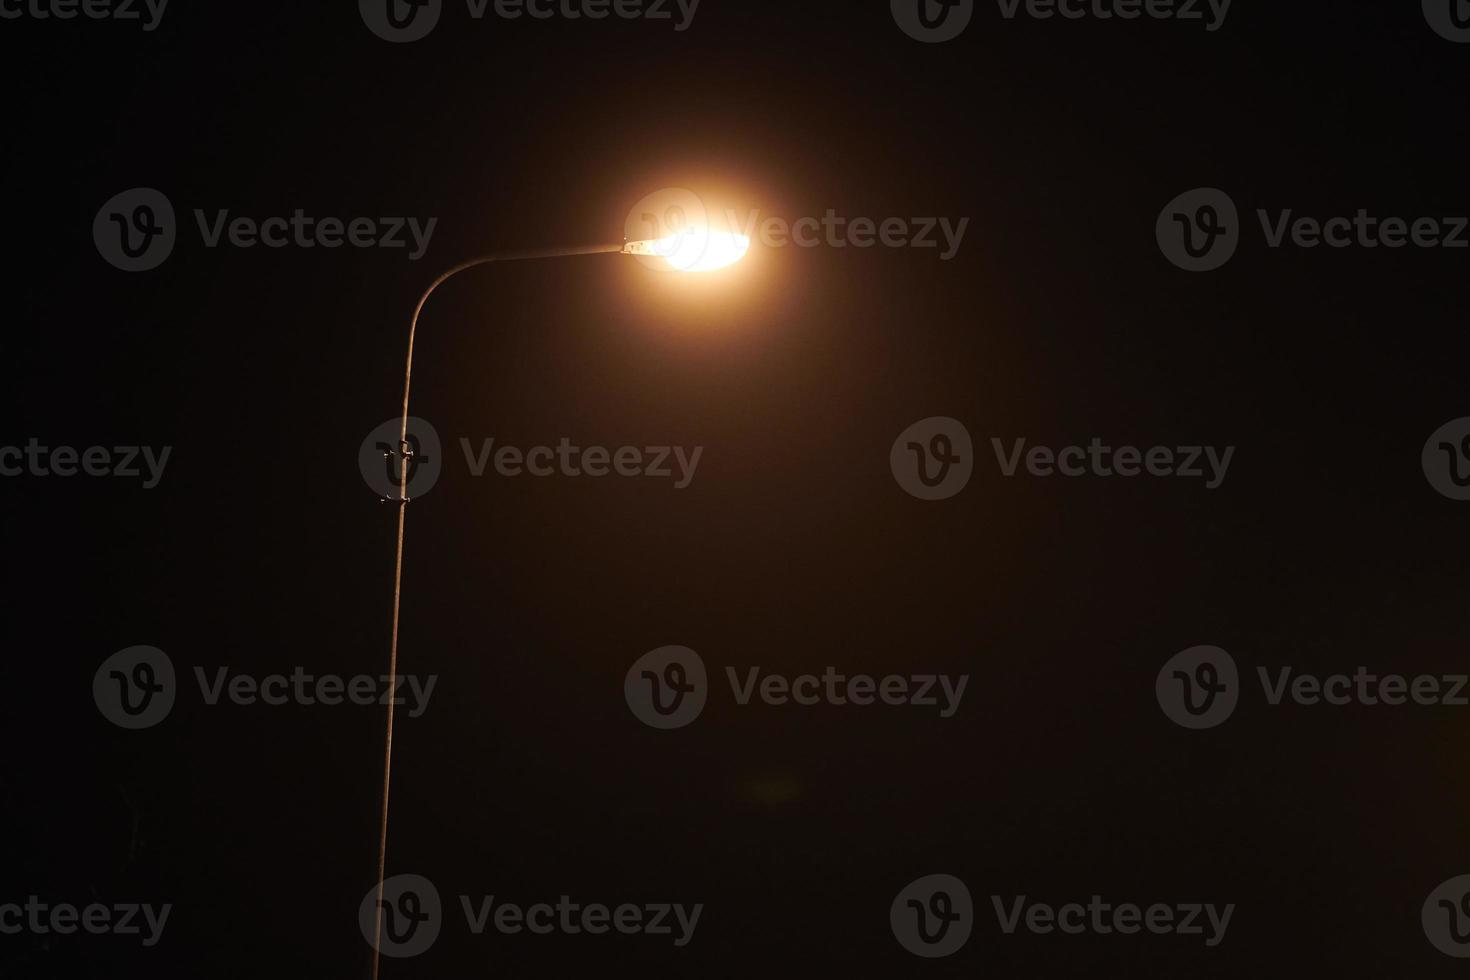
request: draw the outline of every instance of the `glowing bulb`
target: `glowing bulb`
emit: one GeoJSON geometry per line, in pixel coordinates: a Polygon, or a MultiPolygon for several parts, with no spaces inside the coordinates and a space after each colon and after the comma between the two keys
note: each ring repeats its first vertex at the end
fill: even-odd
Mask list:
{"type": "Polygon", "coordinates": [[[659,239],[627,242],[623,251],[628,254],[653,256],[662,259],[672,270],[684,272],[702,272],[715,270],[738,262],[746,255],[751,245],[749,236],[728,232],[714,231],[707,228],[690,228],[680,233],[659,239]]]}

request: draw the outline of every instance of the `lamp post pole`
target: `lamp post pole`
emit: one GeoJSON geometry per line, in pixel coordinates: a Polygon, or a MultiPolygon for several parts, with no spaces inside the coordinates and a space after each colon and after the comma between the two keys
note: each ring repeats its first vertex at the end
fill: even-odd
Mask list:
{"type": "MultiPolygon", "coordinates": [[[[392,501],[398,506],[389,669],[389,679],[397,677],[398,646],[403,552],[409,466],[414,451],[408,439],[409,400],[415,338],[418,322],[428,299],[441,284],[462,271],[491,263],[601,254],[639,255],[657,260],[672,271],[699,272],[719,268],[740,260],[749,248],[749,237],[696,227],[680,219],[677,233],[665,238],[629,241],[607,244],[490,253],[462,262],[442,273],[421,293],[411,318],[406,359],[399,445],[398,498],[392,501]]],[[[383,901],[394,721],[394,698],[388,698],[379,833],[371,977],[378,980],[383,922],[383,901]]]]}
{"type": "MultiPolygon", "coordinates": [[[[393,590],[389,672],[390,685],[397,674],[402,568],[409,463],[412,453],[407,431],[414,346],[418,321],[428,299],[445,281],[465,270],[492,263],[610,253],[648,254],[652,251],[645,242],[619,243],[612,244],[491,253],[461,263],[440,274],[420,295],[411,319],[404,376],[402,414],[399,445],[399,496],[395,502],[398,510],[393,590]]],[[[377,886],[371,978],[378,980],[383,919],[383,900],[394,722],[394,699],[389,697],[387,711],[377,865],[377,886]]]]}

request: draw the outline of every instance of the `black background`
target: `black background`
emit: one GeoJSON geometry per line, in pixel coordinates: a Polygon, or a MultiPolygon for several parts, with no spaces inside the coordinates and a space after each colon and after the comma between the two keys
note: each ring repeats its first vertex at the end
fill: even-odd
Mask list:
{"type": "Polygon", "coordinates": [[[0,480],[8,554],[4,901],[173,903],[163,942],[148,951],[125,937],[2,937],[5,976],[362,976],[368,965],[356,907],[374,879],[382,715],[378,708],[203,705],[192,671],[378,674],[386,671],[394,513],[365,488],[354,461],[363,435],[397,411],[407,317],[417,293],[439,269],[484,250],[618,239],[632,203],[661,186],[714,187],[766,215],[971,218],[955,261],[928,250],[767,248],[711,278],[661,276],[628,259],[601,257],[476,270],[437,293],[422,326],[413,408],[444,435],[452,465],[408,518],[401,672],[440,677],[424,717],[399,716],[389,870],[430,876],[454,911],[437,946],[383,976],[1166,976],[1449,976],[1457,967],[1424,939],[1418,911],[1436,884],[1470,870],[1462,708],[1268,708],[1254,683],[1226,726],[1192,734],[1168,722],[1153,698],[1157,669],[1184,647],[1218,643],[1241,663],[1319,672],[1464,670],[1466,508],[1433,492],[1418,463],[1428,434],[1469,411],[1461,251],[1266,248],[1253,210],[1415,217],[1466,214],[1463,102],[1470,52],[1433,34],[1415,2],[1236,2],[1222,31],[1174,21],[1006,21],[987,3],[960,40],[924,46],[898,31],[885,2],[702,3],[690,31],[642,21],[473,21],[453,2],[428,40],[391,46],[367,32],[353,4],[175,4],[155,32],[110,22],[0,20],[5,113],[7,444],[174,446],[161,486],[84,478],[0,480]],[[989,895],[1237,904],[1227,939],[1000,935],[989,895]],[[537,901],[705,903],[692,945],[649,937],[471,936],[457,912],[457,894],[537,901]],[[987,453],[991,436],[1040,444],[1237,445],[1228,481],[1001,479],[987,453]],[[564,435],[581,444],[705,446],[689,490],[662,481],[469,478],[456,440],[552,445],[564,435]],[[734,706],[725,668],[970,674],[962,709],[734,706]],[[191,210],[269,217],[302,208],[314,216],[438,216],[431,251],[203,248],[191,210]],[[1231,264],[1206,276],[1175,270],[1154,244],[1154,218],[1173,196],[1200,185],[1227,189],[1241,209],[1247,238],[1231,264]],[[649,730],[623,704],[622,676],[636,657],[666,643],[697,649],[719,681],[702,718],[677,733],[649,730]],[[926,505],[902,493],[888,470],[888,447],[904,427],[931,414],[961,419],[982,451],[976,477],[960,497],[926,505]],[[961,876],[978,899],[977,933],[952,959],[925,963],[893,941],[887,905],[908,881],[937,871],[961,876]],[[92,705],[90,680],[102,659],[135,643],[164,648],[185,680],[178,707],[157,729],[121,732],[92,705]],[[181,244],[159,270],[126,275],[97,255],[90,224],[104,200],[135,185],[160,188],[181,214],[181,244]]]}

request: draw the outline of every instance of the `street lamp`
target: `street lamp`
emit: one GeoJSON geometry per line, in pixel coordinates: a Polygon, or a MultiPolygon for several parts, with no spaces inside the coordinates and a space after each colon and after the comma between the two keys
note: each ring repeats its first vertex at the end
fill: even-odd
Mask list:
{"type": "MultiPolygon", "coordinates": [[[[602,245],[496,252],[465,261],[440,274],[421,294],[412,314],[408,339],[398,455],[399,482],[397,499],[389,498],[398,508],[389,669],[390,684],[397,675],[398,643],[406,505],[410,502],[406,488],[413,450],[408,438],[409,402],[415,338],[418,322],[428,299],[441,284],[461,272],[490,263],[600,254],[622,254],[642,257],[669,271],[694,273],[710,271],[738,262],[748,251],[751,242],[747,236],[704,228],[686,227],[678,233],[666,237],[602,245]]],[[[375,906],[372,979],[378,979],[383,918],[383,899],[394,721],[394,698],[389,697],[387,711],[375,906]]]]}

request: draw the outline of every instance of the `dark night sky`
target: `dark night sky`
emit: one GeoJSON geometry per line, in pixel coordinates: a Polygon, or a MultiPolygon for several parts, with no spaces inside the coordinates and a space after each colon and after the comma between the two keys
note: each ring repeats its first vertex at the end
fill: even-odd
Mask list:
{"type": "Polygon", "coordinates": [[[1418,462],[1428,434],[1469,411],[1460,250],[1267,249],[1255,213],[1466,215],[1464,104],[1470,49],[1435,36],[1416,3],[1237,1],[1221,31],[1170,21],[1008,21],[986,2],[959,40],[926,46],[904,36],[884,2],[704,0],[687,32],[666,23],[470,20],[455,2],[429,39],[393,46],[369,34],[352,3],[171,5],[156,32],[113,22],[0,20],[0,82],[6,95],[6,357],[15,398],[0,444],[173,446],[160,486],[110,479],[0,479],[9,554],[6,838],[0,899],[173,903],[165,939],[151,950],[123,938],[0,936],[0,977],[366,976],[357,905],[373,881],[382,712],[371,707],[204,705],[191,672],[382,674],[387,665],[393,510],[366,490],[354,460],[364,434],[397,412],[408,313],[439,270],[480,251],[618,239],[631,204],[661,186],[702,188],[767,215],[970,218],[957,258],[911,249],[766,248],[703,282],[606,256],[474,270],[436,293],[421,326],[413,408],[456,443],[705,446],[697,480],[680,492],[659,481],[471,478],[460,459],[409,513],[400,670],[440,678],[430,710],[398,727],[389,871],[428,875],[454,909],[431,952],[385,965],[384,977],[753,976],[1451,976],[1419,927],[1420,904],[1439,882],[1470,870],[1464,767],[1453,750],[1470,708],[1268,707],[1257,690],[1221,729],[1186,733],[1158,710],[1153,679],[1169,656],[1200,643],[1227,648],[1243,668],[1440,673],[1464,670],[1467,508],[1433,492],[1418,462]],[[693,647],[713,669],[969,674],[963,709],[736,706],[725,688],[690,728],[658,733],[628,712],[621,684],[634,659],[667,643],[693,647]],[[458,917],[456,895],[705,904],[696,940],[682,950],[654,937],[472,936],[458,917]],[[1002,478],[987,458],[990,437],[1064,446],[1097,436],[1114,444],[1237,446],[1229,480],[1215,492],[1190,481],[1002,478]],[[1238,904],[1228,938],[1001,936],[989,895],[1238,904]],[[430,252],[203,248],[192,209],[248,215],[437,216],[430,252]],[[980,906],[975,936],[953,958],[922,962],[894,942],[887,907],[905,883],[938,871],[964,878],[980,906]],[[1251,230],[1227,267],[1190,276],[1159,254],[1153,223],[1171,197],[1201,185],[1228,190],[1251,230]],[[913,500],[888,472],[889,445],[912,422],[940,414],[963,420],[983,452],[968,490],[939,504],[913,500]],[[173,257],[151,273],[123,274],[101,259],[89,231],[104,200],[137,185],[164,190],[186,222],[173,257]],[[164,649],[187,681],[168,720],[141,733],[114,728],[91,702],[92,675],[111,653],[141,643],[164,649]]]}

